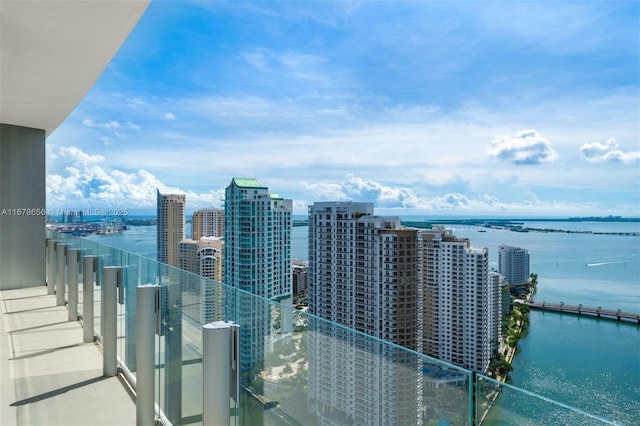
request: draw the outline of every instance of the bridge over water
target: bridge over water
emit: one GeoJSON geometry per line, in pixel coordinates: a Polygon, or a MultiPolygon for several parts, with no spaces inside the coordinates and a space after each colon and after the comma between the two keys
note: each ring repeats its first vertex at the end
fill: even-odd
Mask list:
{"type": "Polygon", "coordinates": [[[619,310],[604,309],[600,307],[589,307],[581,305],[568,305],[563,303],[535,302],[525,302],[532,309],[559,312],[580,315],[584,315],[602,318],[613,319],[619,321],[623,320],[637,322],[640,326],[640,313],[636,313],[626,312],[619,310]]]}

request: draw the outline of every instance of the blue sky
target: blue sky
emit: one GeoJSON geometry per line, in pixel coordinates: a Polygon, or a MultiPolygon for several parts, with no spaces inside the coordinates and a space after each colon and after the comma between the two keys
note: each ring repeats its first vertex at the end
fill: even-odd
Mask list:
{"type": "Polygon", "coordinates": [[[174,187],[186,192],[188,211],[207,206],[222,207],[223,192],[233,176],[254,177],[273,192],[294,200],[294,213],[302,215],[313,201],[344,200],[373,201],[379,214],[529,216],[640,215],[640,3],[636,1],[587,2],[304,1],[156,1],[152,3],[116,56],[79,106],[47,140],[47,208],[126,208],[135,213],[155,212],[156,188],[174,187]]]}

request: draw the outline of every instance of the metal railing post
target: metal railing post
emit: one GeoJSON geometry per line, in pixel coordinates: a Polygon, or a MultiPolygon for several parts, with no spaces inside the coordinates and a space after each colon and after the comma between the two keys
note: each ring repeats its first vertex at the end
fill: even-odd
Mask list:
{"type": "Polygon", "coordinates": [[[56,262],[55,251],[57,242],[51,239],[47,239],[46,262],[46,270],[47,290],[47,294],[51,295],[55,294],[55,278],[56,262]]]}
{"type": "Polygon", "coordinates": [[[203,339],[203,426],[228,425],[230,421],[230,399],[233,398],[237,405],[239,396],[239,325],[217,321],[202,326],[203,339]]]}
{"type": "Polygon", "coordinates": [[[57,263],[56,278],[56,289],[55,287],[57,306],[64,306],[65,302],[65,292],[66,282],[65,273],[66,255],[67,245],[60,243],[56,244],[56,259],[57,263]]]}
{"type": "Polygon", "coordinates": [[[94,341],[94,292],[93,288],[94,280],[94,275],[97,269],[97,256],[84,256],[83,259],[83,342],[90,343],[94,341]]]}
{"type": "Polygon", "coordinates": [[[67,256],[68,279],[69,283],[68,298],[68,321],[78,321],[78,264],[80,257],[81,249],[68,249],[67,256]]]}
{"type": "Polygon", "coordinates": [[[124,343],[125,347],[124,362],[133,374],[136,370],[136,353],[139,346],[136,344],[137,316],[137,287],[141,284],[140,280],[139,267],[137,264],[131,264],[123,268],[123,290],[125,310],[126,314],[124,319],[125,323],[125,339],[124,343]]]}
{"type": "Polygon", "coordinates": [[[155,339],[156,317],[159,313],[160,297],[159,286],[151,284],[137,286],[136,292],[136,315],[137,319],[136,332],[136,344],[137,348],[135,361],[136,377],[136,426],[153,426],[155,422],[155,406],[154,402],[155,388],[155,339]]]}
{"type": "Polygon", "coordinates": [[[114,266],[108,266],[103,268],[102,298],[102,311],[103,337],[103,375],[106,377],[116,376],[117,372],[117,288],[121,273],[121,268],[114,266]]]}

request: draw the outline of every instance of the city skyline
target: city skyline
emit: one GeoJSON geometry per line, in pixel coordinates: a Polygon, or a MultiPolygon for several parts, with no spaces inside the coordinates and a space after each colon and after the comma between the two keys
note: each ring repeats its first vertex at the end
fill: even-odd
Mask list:
{"type": "Polygon", "coordinates": [[[437,214],[526,216],[633,215],[640,211],[639,128],[639,42],[637,24],[640,8],[636,2],[612,3],[547,3],[341,2],[305,3],[283,2],[204,3],[152,2],[136,28],[81,104],[47,140],[47,208],[128,207],[134,214],[154,211],[156,188],[179,187],[192,208],[221,207],[225,188],[230,176],[254,176],[294,202],[294,214],[304,214],[313,201],[372,201],[380,214],[437,214]]]}

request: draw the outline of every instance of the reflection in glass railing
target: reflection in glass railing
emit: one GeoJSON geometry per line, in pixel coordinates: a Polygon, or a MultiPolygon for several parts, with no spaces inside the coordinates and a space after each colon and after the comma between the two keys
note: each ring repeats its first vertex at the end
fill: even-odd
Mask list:
{"type": "Polygon", "coordinates": [[[159,416],[165,423],[189,425],[202,424],[203,406],[202,326],[213,321],[232,321],[240,325],[240,399],[237,405],[230,399],[231,417],[229,423],[242,425],[389,424],[459,425],[484,424],[611,424],[605,420],[528,392],[292,308],[155,261],[79,237],[49,232],[48,237],[82,250],[83,255],[98,255],[100,265],[94,287],[94,325],[96,335],[101,336],[101,292],[102,266],[121,267],[120,288],[117,309],[117,354],[122,369],[135,382],[136,362],[136,289],[139,285],[154,284],[160,287],[159,316],[155,331],[155,386],[154,395],[159,416]]]}

